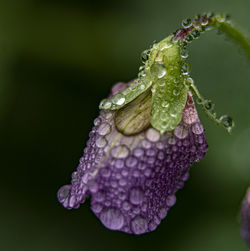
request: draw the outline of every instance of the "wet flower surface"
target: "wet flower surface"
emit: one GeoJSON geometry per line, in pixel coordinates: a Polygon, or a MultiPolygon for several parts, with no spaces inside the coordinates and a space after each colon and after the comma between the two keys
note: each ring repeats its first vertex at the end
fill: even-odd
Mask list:
{"type": "MultiPolygon", "coordinates": [[[[208,147],[205,137],[203,127],[200,122],[190,92],[188,96],[181,123],[173,130],[165,133],[161,133],[149,125],[148,127],[133,135],[126,135],[118,131],[115,121],[117,111],[101,110],[99,116],[94,122],[94,126],[89,135],[90,137],[76,172],[72,174],[71,184],[61,187],[58,192],[58,199],[66,209],[78,208],[84,202],[87,195],[91,195],[91,209],[106,228],[134,234],[141,234],[155,230],[162,220],[167,215],[168,211],[176,202],[175,194],[178,189],[182,188],[189,175],[189,169],[194,162],[204,157],[208,147]]],[[[112,95],[126,88],[127,84],[119,83],[112,88],[112,95]]]]}
{"type": "Polygon", "coordinates": [[[250,250],[250,186],[247,191],[246,195],[243,201],[241,211],[241,219],[242,223],[241,228],[241,234],[244,239],[247,243],[250,250]]]}

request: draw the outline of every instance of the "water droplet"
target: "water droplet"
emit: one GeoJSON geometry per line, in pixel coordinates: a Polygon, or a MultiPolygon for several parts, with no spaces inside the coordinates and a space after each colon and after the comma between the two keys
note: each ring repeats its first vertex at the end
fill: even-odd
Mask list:
{"type": "Polygon", "coordinates": [[[122,159],[118,159],[114,162],[116,163],[114,164],[116,168],[120,169],[123,168],[124,164],[124,161],[122,159]]]}
{"type": "Polygon", "coordinates": [[[104,123],[100,125],[97,131],[99,135],[104,136],[110,133],[111,129],[111,127],[108,123],[104,123]]]}
{"type": "Polygon", "coordinates": [[[130,210],[131,209],[131,205],[130,204],[128,201],[124,201],[122,205],[122,208],[126,211],[130,210]]]}
{"type": "Polygon", "coordinates": [[[148,149],[151,147],[151,144],[148,140],[144,139],[141,143],[143,148],[148,149]]]}
{"type": "Polygon", "coordinates": [[[201,19],[201,24],[202,26],[206,26],[208,23],[208,18],[204,17],[201,19]]]}
{"type": "Polygon", "coordinates": [[[114,230],[118,230],[122,228],[124,224],[124,218],[121,212],[117,209],[110,208],[106,210],[101,212],[100,217],[100,219],[104,226],[110,229],[114,230]]]}
{"type": "Polygon", "coordinates": [[[105,137],[99,137],[96,141],[96,146],[99,148],[104,148],[107,144],[107,139],[106,141],[105,137]]]}
{"type": "MultiPolygon", "coordinates": [[[[196,20],[195,21],[194,20],[192,24],[194,28],[198,31],[201,29],[201,25],[200,21],[196,20]]],[[[195,30],[194,29],[194,31],[195,31],[195,30]]]]}
{"type": "Polygon", "coordinates": [[[168,108],[169,106],[169,102],[165,101],[164,100],[161,104],[163,108],[168,108]]]}
{"type": "Polygon", "coordinates": [[[104,192],[100,191],[96,193],[96,195],[95,193],[93,197],[94,201],[101,202],[103,202],[105,200],[105,196],[104,192]]]}
{"type": "Polygon", "coordinates": [[[166,121],[169,117],[167,113],[161,113],[160,118],[162,121],[166,121]]]}
{"type": "Polygon", "coordinates": [[[127,157],[129,153],[129,148],[128,150],[127,146],[123,145],[118,146],[114,147],[111,151],[111,155],[115,158],[125,158],[127,157]]]}
{"type": "Polygon", "coordinates": [[[143,84],[142,84],[138,86],[140,87],[139,88],[142,90],[143,90],[147,87],[143,84]]]}
{"type": "Polygon", "coordinates": [[[219,120],[220,120],[220,121],[226,129],[227,129],[230,133],[234,127],[234,123],[233,119],[229,116],[228,115],[224,115],[222,116],[221,116],[219,120]]]}
{"type": "Polygon", "coordinates": [[[193,41],[193,37],[191,35],[187,35],[185,39],[185,40],[187,43],[191,43],[193,41]]]}
{"type": "Polygon", "coordinates": [[[168,42],[163,44],[162,45],[160,48],[161,52],[162,51],[166,49],[170,48],[174,45],[173,44],[168,42]]]}
{"type": "Polygon", "coordinates": [[[110,170],[107,168],[102,168],[101,171],[101,175],[105,178],[109,178],[111,174],[110,170]]]}
{"type": "Polygon", "coordinates": [[[159,214],[158,215],[160,218],[161,219],[165,218],[167,215],[167,208],[162,208],[159,210],[159,214]]]}
{"type": "Polygon", "coordinates": [[[100,105],[100,109],[107,109],[111,108],[112,103],[108,100],[107,99],[103,99],[105,100],[101,101],[100,105]]]}
{"type": "Polygon", "coordinates": [[[194,123],[192,126],[192,132],[195,134],[199,135],[203,133],[204,129],[201,123],[197,122],[198,123],[194,123]]]}
{"type": "Polygon", "coordinates": [[[181,51],[180,53],[182,58],[184,59],[188,58],[188,52],[187,48],[183,47],[182,46],[181,51]]]}
{"type": "Polygon", "coordinates": [[[148,224],[145,218],[141,217],[142,216],[138,216],[134,218],[131,222],[131,230],[132,230],[134,234],[142,234],[148,231],[148,224]]]}
{"type": "Polygon", "coordinates": [[[175,136],[179,138],[179,139],[183,139],[187,137],[188,135],[188,128],[183,125],[184,124],[180,124],[175,128],[174,132],[175,136]]]}
{"type": "Polygon", "coordinates": [[[182,68],[182,74],[184,75],[188,75],[190,71],[190,65],[187,63],[183,63],[182,68]]]}
{"type": "Polygon", "coordinates": [[[99,214],[102,210],[103,208],[101,204],[97,203],[93,204],[92,204],[91,208],[95,214],[96,213],[99,214]]]}
{"type": "Polygon", "coordinates": [[[165,86],[166,83],[165,80],[160,80],[158,83],[159,86],[161,87],[165,86]]]}
{"type": "Polygon", "coordinates": [[[226,17],[225,14],[219,14],[221,15],[216,15],[215,17],[219,23],[222,23],[226,21],[226,17]]]}
{"type": "Polygon", "coordinates": [[[210,100],[206,100],[208,99],[204,100],[204,105],[206,110],[212,111],[214,108],[214,103],[210,100]]]}
{"type": "Polygon", "coordinates": [[[166,74],[167,72],[165,67],[163,63],[154,63],[151,67],[151,73],[157,77],[158,78],[163,78],[166,74]]]}
{"type": "Polygon", "coordinates": [[[166,202],[169,207],[171,207],[176,203],[176,199],[175,195],[171,195],[167,197],[166,202]]]}
{"type": "Polygon", "coordinates": [[[182,25],[184,28],[188,28],[191,27],[192,23],[192,21],[189,17],[188,19],[186,19],[182,21],[182,25]]]}
{"type": "Polygon", "coordinates": [[[94,125],[96,126],[100,125],[101,121],[101,119],[100,118],[96,118],[94,121],[94,125]]]}
{"type": "Polygon", "coordinates": [[[151,173],[151,171],[148,167],[144,172],[144,174],[146,177],[150,177],[151,173]]]}
{"type": "Polygon", "coordinates": [[[124,179],[120,179],[119,181],[119,185],[122,186],[126,186],[127,185],[127,181],[124,179]]]}
{"type": "Polygon", "coordinates": [[[149,59],[150,51],[151,50],[146,50],[142,52],[141,55],[141,59],[142,63],[144,63],[149,59]]]}
{"type": "Polygon", "coordinates": [[[179,89],[175,88],[173,91],[173,95],[176,96],[178,96],[180,93],[179,89]]]}
{"type": "Polygon", "coordinates": [[[177,116],[177,114],[175,113],[170,113],[170,115],[172,118],[176,118],[177,116]]]}
{"type": "Polygon", "coordinates": [[[159,131],[155,130],[157,129],[151,128],[147,130],[146,135],[147,139],[152,142],[156,142],[160,139],[160,135],[159,131]]]}
{"type": "Polygon", "coordinates": [[[125,102],[125,98],[123,94],[119,93],[120,94],[117,94],[113,97],[112,102],[117,105],[123,105],[125,102]]]}
{"type": "Polygon", "coordinates": [[[73,172],[71,176],[72,178],[72,182],[74,182],[77,178],[77,172],[75,172],[77,171],[73,172]]]}
{"type": "Polygon", "coordinates": [[[186,78],[184,84],[188,87],[192,86],[194,83],[193,79],[191,77],[187,77],[189,78],[186,78]]]}
{"type": "Polygon", "coordinates": [[[195,39],[199,38],[200,34],[201,33],[197,30],[194,30],[191,34],[194,39],[195,39]]]}
{"type": "Polygon", "coordinates": [[[144,198],[144,194],[142,190],[139,188],[134,188],[132,189],[131,189],[129,198],[131,203],[135,205],[137,205],[141,204],[144,198]]]}
{"type": "Polygon", "coordinates": [[[134,155],[134,156],[138,157],[142,157],[144,153],[143,149],[139,148],[136,148],[133,153],[134,155]]]}
{"type": "Polygon", "coordinates": [[[95,182],[94,182],[90,184],[89,187],[90,192],[95,193],[98,191],[98,184],[95,182]]]}
{"type": "Polygon", "coordinates": [[[58,199],[61,203],[67,198],[68,198],[69,195],[71,190],[71,185],[67,185],[63,186],[59,189],[57,194],[58,198],[58,199]]]}
{"type": "Polygon", "coordinates": [[[126,166],[131,168],[135,166],[136,166],[137,162],[138,162],[136,158],[132,156],[128,157],[130,158],[127,158],[125,162],[126,166]]]}
{"type": "Polygon", "coordinates": [[[197,105],[198,103],[199,105],[203,103],[203,100],[200,98],[196,98],[197,105]]]}

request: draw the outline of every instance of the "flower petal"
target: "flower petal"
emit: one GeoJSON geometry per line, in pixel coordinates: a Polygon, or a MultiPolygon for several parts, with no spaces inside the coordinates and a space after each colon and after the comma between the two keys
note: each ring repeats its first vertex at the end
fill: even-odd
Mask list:
{"type": "Polygon", "coordinates": [[[243,201],[241,211],[241,221],[242,219],[241,232],[242,238],[247,242],[249,249],[250,247],[250,186],[247,191],[246,195],[243,201]]]}
{"type": "MultiPolygon", "coordinates": [[[[166,217],[168,210],[175,204],[176,200],[175,194],[178,189],[183,187],[184,183],[188,178],[188,171],[194,161],[204,157],[208,147],[205,137],[203,127],[198,118],[191,95],[189,93],[186,106],[183,112],[183,119],[179,125],[173,131],[163,134],[151,127],[133,136],[127,136],[119,132],[116,127],[114,118],[116,111],[101,110],[100,115],[94,122],[94,126],[90,134],[90,138],[84,151],[84,154],[80,161],[77,172],[73,173],[71,185],[63,186],[58,192],[58,200],[68,209],[77,208],[84,202],[87,195],[91,195],[91,207],[93,212],[107,228],[134,234],[141,234],[155,230],[160,223],[162,219],[166,217]]],[[[116,91],[117,87],[112,89],[116,91]]]]}

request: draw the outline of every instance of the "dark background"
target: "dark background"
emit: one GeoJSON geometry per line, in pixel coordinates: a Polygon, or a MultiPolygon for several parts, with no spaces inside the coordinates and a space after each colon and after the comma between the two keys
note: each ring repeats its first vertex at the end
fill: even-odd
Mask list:
{"type": "Polygon", "coordinates": [[[117,81],[128,81],[136,76],[140,62],[140,53],[156,40],[161,40],[179,27],[182,19],[207,11],[228,12],[243,29],[250,30],[250,0],[212,0],[208,1],[190,0],[99,1],[61,0],[13,0],[7,1],[0,0],[0,143],[1,153],[0,210],[0,250],[39,250],[57,251],[133,250],[180,251],[184,250],[201,251],[215,250],[236,251],[247,250],[239,232],[239,212],[240,204],[250,180],[250,107],[249,103],[250,85],[250,63],[236,46],[214,31],[205,34],[191,45],[189,61],[192,67],[192,76],[203,95],[213,99],[218,113],[228,113],[235,119],[236,127],[231,136],[212,122],[200,110],[200,116],[205,128],[210,149],[205,159],[195,165],[191,170],[191,176],[184,188],[177,193],[177,202],[168,215],[155,232],[139,236],[134,236],[106,230],[92,213],[88,201],[77,210],[67,211],[57,202],[56,193],[60,186],[70,182],[70,174],[76,168],[94,119],[97,115],[99,101],[107,95],[111,86],[117,81]]]}

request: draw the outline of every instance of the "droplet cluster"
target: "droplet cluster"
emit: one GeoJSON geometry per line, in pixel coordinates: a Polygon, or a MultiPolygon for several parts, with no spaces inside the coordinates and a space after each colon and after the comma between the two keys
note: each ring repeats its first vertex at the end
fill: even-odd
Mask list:
{"type": "Polygon", "coordinates": [[[133,100],[148,89],[150,87],[151,87],[152,83],[151,79],[144,76],[144,75],[144,71],[142,69],[139,73],[140,77],[136,79],[128,84],[123,84],[127,87],[126,88],[122,88],[118,93],[116,93],[111,97],[107,99],[103,99],[100,104],[99,107],[101,109],[112,110],[116,110],[121,108],[133,100]],[[145,77],[143,79],[142,76],[143,76],[145,77]]]}
{"type": "Polygon", "coordinates": [[[183,60],[182,69],[182,74],[184,78],[184,83],[187,88],[189,88],[192,93],[197,96],[197,104],[201,105],[203,109],[204,109],[206,113],[214,122],[223,127],[230,133],[234,127],[234,122],[232,118],[227,115],[223,115],[218,117],[214,110],[214,105],[212,101],[201,96],[197,88],[194,83],[193,79],[190,76],[190,65],[186,61],[188,57],[188,52],[187,48],[188,44],[192,42],[195,39],[199,38],[200,34],[205,31],[210,29],[213,27],[218,27],[225,22],[229,22],[229,16],[225,14],[214,15],[213,13],[206,13],[202,15],[197,15],[193,20],[189,18],[182,21],[182,27],[184,28],[178,30],[174,33],[173,40],[179,42],[181,46],[180,54],[183,60]]]}
{"type": "Polygon", "coordinates": [[[94,122],[94,126],[90,134],[90,138],[85,149],[76,172],[73,173],[72,178],[71,185],[63,186],[58,192],[58,199],[66,209],[78,208],[84,202],[87,195],[91,195],[91,208],[95,215],[99,218],[103,225],[109,229],[134,234],[141,234],[155,230],[160,223],[166,216],[170,208],[175,204],[176,200],[175,194],[177,190],[183,187],[184,183],[188,178],[189,169],[194,162],[204,157],[208,148],[205,137],[203,127],[198,118],[191,96],[189,94],[188,99],[183,112],[183,119],[179,125],[172,131],[163,134],[151,127],[133,136],[126,136],[117,131],[114,120],[114,111],[101,110],[99,117],[94,122]]]}

